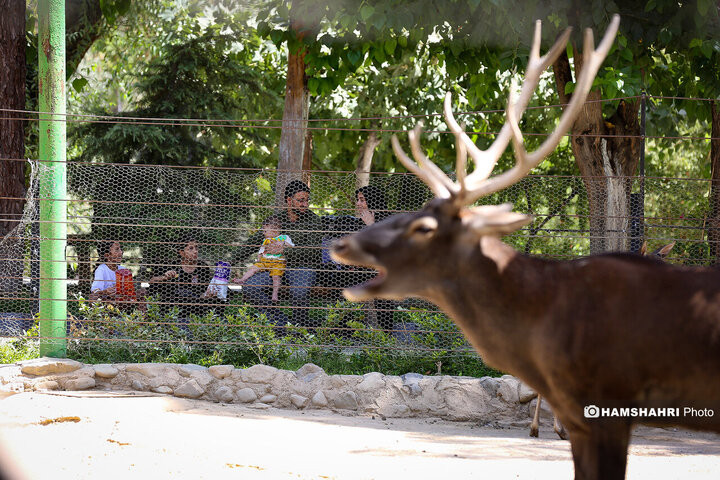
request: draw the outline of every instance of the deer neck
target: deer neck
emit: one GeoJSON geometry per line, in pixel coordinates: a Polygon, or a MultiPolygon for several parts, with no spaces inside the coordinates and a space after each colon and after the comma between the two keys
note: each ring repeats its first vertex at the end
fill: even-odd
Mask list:
{"type": "Polygon", "coordinates": [[[517,371],[517,356],[526,357],[534,322],[542,321],[547,304],[542,303],[547,291],[541,277],[543,261],[522,255],[496,237],[483,237],[465,261],[458,262],[457,268],[453,268],[452,278],[438,283],[437,287],[428,295],[428,299],[450,314],[473,346],[480,352],[483,359],[500,369],[517,371]]]}

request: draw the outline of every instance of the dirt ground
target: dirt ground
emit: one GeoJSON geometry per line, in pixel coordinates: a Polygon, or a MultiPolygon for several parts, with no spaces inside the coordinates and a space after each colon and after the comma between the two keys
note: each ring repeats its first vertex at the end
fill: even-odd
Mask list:
{"type": "MultiPolygon", "coordinates": [[[[0,400],[0,455],[8,477],[35,479],[145,478],[340,479],[386,479],[487,478],[500,479],[573,478],[569,443],[556,438],[550,428],[543,429],[540,440],[530,438],[525,428],[504,429],[431,419],[383,419],[377,416],[346,416],[325,411],[301,411],[261,409],[160,396],[98,392],[22,393],[0,400]]],[[[720,435],[678,430],[640,427],[633,437],[627,479],[716,479],[720,470],[720,435]]]]}

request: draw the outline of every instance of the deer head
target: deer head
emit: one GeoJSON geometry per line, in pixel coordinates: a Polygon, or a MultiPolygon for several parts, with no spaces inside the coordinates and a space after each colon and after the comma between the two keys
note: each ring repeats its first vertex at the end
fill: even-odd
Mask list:
{"type": "MultiPolygon", "coordinates": [[[[541,22],[537,21],[529,59],[523,83],[518,96],[512,88],[506,108],[506,122],[493,143],[487,150],[480,150],[457,123],[452,113],[450,92],[445,96],[444,115],[446,123],[456,138],[456,183],[452,180],[424,154],[420,146],[421,124],[408,133],[414,162],[402,149],[396,136],[392,137],[393,150],[403,165],[426,183],[436,196],[421,211],[394,216],[335,243],[331,254],[337,261],[376,269],[380,273],[368,283],[346,290],[344,295],[351,300],[363,301],[369,298],[401,299],[410,296],[418,296],[430,299],[430,292],[445,273],[450,273],[482,243],[482,238],[496,238],[517,230],[532,221],[531,216],[511,211],[511,204],[492,206],[472,206],[478,199],[518,182],[554,150],[583,107],[597,71],[610,49],[619,25],[619,16],[615,15],[599,45],[595,50],[592,30],[586,30],[584,37],[583,67],[577,79],[574,92],[557,125],[538,149],[532,152],[526,151],[518,121],[524,113],[544,70],[553,63],[566,47],[571,29],[566,30],[544,56],[540,56],[541,22]],[[496,163],[512,140],[516,163],[509,171],[490,177],[496,163]],[[476,167],[472,173],[466,174],[468,153],[476,167]],[[407,267],[424,264],[422,273],[407,267]],[[435,270],[428,270],[430,262],[435,266],[435,270]]],[[[502,260],[495,259],[495,269],[501,268],[502,260]]]]}

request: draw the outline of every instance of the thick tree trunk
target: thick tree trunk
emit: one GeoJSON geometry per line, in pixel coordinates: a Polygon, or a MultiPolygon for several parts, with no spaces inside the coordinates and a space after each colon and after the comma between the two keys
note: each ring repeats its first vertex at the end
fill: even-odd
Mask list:
{"type": "Polygon", "coordinates": [[[289,181],[302,178],[302,171],[305,147],[306,132],[309,112],[309,92],[307,86],[304,57],[306,52],[302,47],[299,51],[288,51],[288,66],[282,127],[279,149],[278,176],[276,186],[276,204],[282,207],[285,203],[283,197],[284,188],[289,181]]]}
{"type": "MultiPolygon", "coordinates": [[[[17,225],[23,213],[25,193],[25,164],[22,160],[24,156],[24,114],[17,112],[1,111],[0,116],[0,198],[0,237],[4,236],[17,225]]],[[[4,12],[0,17],[0,109],[23,110],[25,106],[25,3],[14,0],[0,0],[0,11],[4,12]]]]}
{"type": "MultiPolygon", "coordinates": [[[[571,144],[576,161],[586,187],[589,204],[591,237],[590,242],[590,253],[627,250],[629,245],[630,196],[632,181],[629,177],[635,173],[639,161],[640,127],[638,120],[639,101],[622,101],[613,116],[606,120],[603,116],[599,92],[591,91],[585,105],[572,127],[571,144]]],[[[565,86],[572,78],[568,57],[564,54],[553,65],[558,94],[562,103],[567,104],[570,96],[565,93],[565,86]]],[[[582,55],[575,49],[575,74],[582,70],[582,55]]]]}
{"type": "MultiPolygon", "coordinates": [[[[22,284],[23,260],[22,250],[18,239],[14,239],[9,235],[21,220],[24,209],[26,192],[25,183],[24,140],[24,114],[3,110],[0,114],[0,265],[4,265],[0,272],[0,291],[16,292],[22,284]]],[[[14,0],[0,0],[0,79],[0,109],[17,110],[25,110],[25,2],[14,0]]]]}
{"type": "Polygon", "coordinates": [[[720,106],[716,100],[711,103],[711,145],[710,150],[711,172],[711,183],[709,200],[710,208],[710,216],[707,226],[707,234],[710,251],[710,256],[713,260],[715,264],[720,264],[720,106]]]}
{"type": "Polygon", "coordinates": [[[356,188],[360,188],[368,185],[374,152],[380,142],[376,129],[378,125],[373,123],[370,127],[373,129],[359,151],[356,170],[356,188]]]}

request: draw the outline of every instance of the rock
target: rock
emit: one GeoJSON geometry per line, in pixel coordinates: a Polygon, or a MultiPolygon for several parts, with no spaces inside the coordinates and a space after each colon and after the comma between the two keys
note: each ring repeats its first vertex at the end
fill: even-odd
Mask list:
{"type": "Polygon", "coordinates": [[[518,388],[518,398],[520,403],[526,403],[530,401],[534,398],[537,397],[537,393],[530,387],[523,382],[520,382],[518,388]]]}
{"type": "MultiPolygon", "coordinates": [[[[83,365],[78,362],[46,358],[34,361],[0,366],[0,398],[18,392],[33,390],[71,389],[104,388],[131,389],[227,403],[235,402],[245,404],[250,408],[268,409],[271,405],[282,408],[330,408],[350,413],[366,412],[384,417],[438,417],[446,420],[491,422],[510,425],[528,423],[530,417],[527,412],[537,403],[536,392],[514,377],[482,378],[439,376],[424,376],[413,372],[400,376],[387,376],[374,372],[363,375],[329,375],[315,364],[307,364],[296,371],[279,370],[265,365],[257,365],[247,369],[237,369],[230,365],[217,365],[207,368],[197,365],[155,364],[115,364],[83,365]],[[53,372],[53,376],[35,377],[40,372],[53,372]]],[[[550,416],[548,408],[543,404],[543,419],[550,416]]]]}
{"type": "Polygon", "coordinates": [[[354,392],[351,391],[349,392],[342,393],[335,398],[334,402],[334,406],[339,409],[353,410],[357,410],[358,406],[358,395],[354,392]]]}
{"type": "Polygon", "coordinates": [[[311,363],[306,364],[295,372],[297,378],[303,381],[308,383],[319,377],[326,375],[325,371],[320,367],[311,363]]]}
{"type": "Polygon", "coordinates": [[[191,379],[179,387],[174,391],[174,395],[178,397],[189,398],[198,398],[206,392],[198,383],[195,379],[191,379]]]}
{"type": "Polygon", "coordinates": [[[125,372],[131,382],[138,381],[145,385],[145,388],[156,388],[163,385],[175,387],[187,382],[186,378],[180,376],[176,367],[168,364],[159,364],[152,366],[154,364],[138,364],[136,365],[130,364],[125,367],[125,372]]]}
{"type": "Polygon", "coordinates": [[[460,378],[444,376],[437,386],[437,390],[443,394],[443,401],[447,406],[446,418],[455,421],[471,421],[476,418],[480,418],[488,414],[493,407],[491,400],[497,397],[490,397],[484,387],[481,380],[473,378],[460,378]]]}
{"type": "Polygon", "coordinates": [[[74,360],[68,359],[59,359],[47,357],[43,357],[41,358],[24,362],[20,362],[21,366],[21,372],[26,375],[33,375],[40,376],[54,374],[59,374],[71,372],[77,370],[83,366],[83,364],[74,360]]]}
{"type": "Polygon", "coordinates": [[[420,381],[423,380],[424,376],[420,374],[414,373],[409,373],[401,376],[403,387],[407,388],[412,398],[422,394],[422,388],[420,385],[420,381]]]}
{"type": "Polygon", "coordinates": [[[312,405],[316,406],[317,407],[325,407],[329,404],[326,397],[322,391],[318,391],[312,398],[311,401],[312,405]]]}
{"type": "Polygon", "coordinates": [[[234,365],[215,365],[208,368],[208,372],[214,377],[218,379],[223,379],[231,375],[234,369],[234,365]]]}
{"type": "Polygon", "coordinates": [[[377,408],[377,413],[385,417],[389,417],[393,418],[400,417],[404,417],[411,413],[411,409],[407,405],[403,404],[394,404],[390,405],[386,405],[381,408],[377,408]]]}
{"type": "Polygon", "coordinates": [[[331,386],[336,389],[350,388],[354,388],[359,382],[359,378],[363,378],[352,375],[333,375],[329,377],[331,386]]]}
{"type": "Polygon", "coordinates": [[[80,377],[75,379],[71,379],[65,382],[65,389],[74,391],[81,390],[85,390],[96,387],[95,379],[91,377],[80,377]]]}
{"type": "Polygon", "coordinates": [[[372,372],[364,375],[362,381],[358,384],[356,388],[361,391],[366,392],[383,389],[385,385],[384,375],[377,372],[372,372]]]}
{"type": "MultiPolygon", "coordinates": [[[[552,421],[554,415],[552,410],[550,406],[547,401],[543,401],[541,405],[541,409],[540,420],[548,420],[552,421]]],[[[533,418],[537,405],[537,397],[528,403],[528,418],[533,418]]]]}
{"type": "Polygon", "coordinates": [[[233,392],[231,388],[227,386],[220,386],[215,392],[214,396],[217,401],[224,403],[230,403],[234,400],[234,396],[233,392]]]}
{"type": "Polygon", "coordinates": [[[480,383],[483,388],[491,397],[495,397],[497,395],[497,391],[499,387],[499,381],[497,378],[489,377],[483,377],[480,379],[480,383]]]}
{"type": "Polygon", "coordinates": [[[133,388],[137,390],[145,390],[149,389],[153,390],[163,385],[175,388],[188,381],[179,375],[177,366],[169,364],[151,364],[145,363],[143,364],[128,364],[125,368],[125,372],[133,388]],[[137,385],[143,385],[139,388],[137,385]]]}
{"type": "Polygon", "coordinates": [[[119,370],[113,366],[108,364],[99,364],[94,366],[95,376],[102,378],[109,378],[107,379],[113,378],[119,374],[119,370]]]}
{"type": "Polygon", "coordinates": [[[306,397],[299,395],[295,394],[291,394],[293,395],[290,395],[290,400],[293,405],[298,409],[302,409],[306,407],[309,401],[310,400],[306,397]]]}
{"type": "Polygon", "coordinates": [[[239,402],[245,403],[249,403],[253,402],[257,400],[257,396],[255,392],[250,388],[243,388],[237,392],[237,398],[239,402]]]}
{"type": "Polygon", "coordinates": [[[204,389],[215,379],[209,372],[209,368],[201,366],[192,364],[188,364],[186,365],[181,365],[178,371],[182,376],[189,377],[193,379],[204,389]]]}
{"type": "Polygon", "coordinates": [[[56,390],[60,387],[59,386],[58,382],[54,381],[43,381],[45,382],[40,382],[36,384],[35,385],[35,389],[38,390],[56,390]]]}
{"type": "Polygon", "coordinates": [[[271,383],[273,379],[278,372],[277,368],[265,365],[255,365],[247,369],[241,371],[241,380],[247,383],[271,383]]]}
{"type": "Polygon", "coordinates": [[[126,369],[125,367],[126,372],[134,372],[139,373],[147,377],[154,377],[163,375],[165,369],[169,367],[172,368],[168,364],[160,363],[156,364],[150,363],[140,363],[138,364],[127,364],[126,369]]]}
{"type": "Polygon", "coordinates": [[[506,402],[515,404],[519,403],[519,381],[515,377],[509,376],[503,376],[500,381],[497,392],[497,396],[501,399],[506,402]]]}

